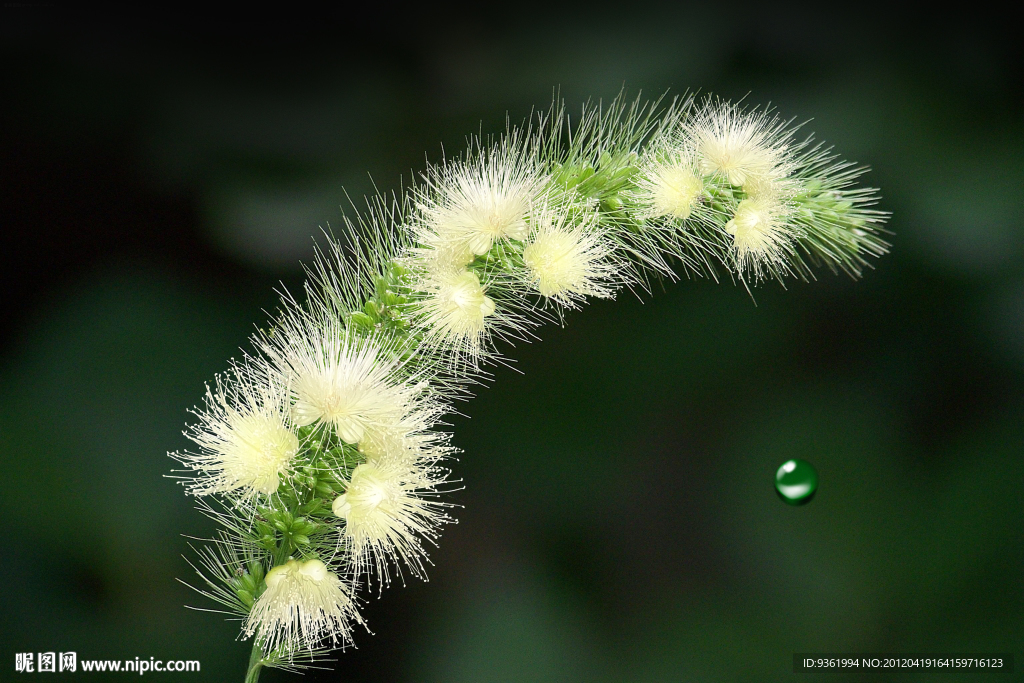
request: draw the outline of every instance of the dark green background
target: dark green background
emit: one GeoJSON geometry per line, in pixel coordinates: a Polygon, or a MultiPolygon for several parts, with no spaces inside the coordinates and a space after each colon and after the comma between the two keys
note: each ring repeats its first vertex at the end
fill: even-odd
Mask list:
{"type": "Polygon", "coordinates": [[[209,606],[174,579],[190,577],[183,534],[208,535],[210,526],[167,474],[190,407],[275,303],[274,286],[297,287],[318,226],[338,226],[344,194],[396,188],[401,175],[462,146],[467,133],[495,131],[547,104],[556,85],[574,110],[586,98],[697,89],[777,107],[835,145],[845,157],[869,164],[892,217],[893,251],[858,283],[823,271],[818,282],[762,286],[751,296],[730,284],[683,280],[648,298],[598,303],[509,353],[516,360],[456,416],[458,525],[445,530],[429,582],[394,587],[365,606],[374,635],[361,633],[334,670],[301,680],[374,681],[659,681],[1010,680],[1012,676],[793,674],[793,652],[1024,651],[1024,208],[1024,85],[1020,41],[1009,24],[959,12],[938,21],[871,11],[616,6],[563,10],[517,4],[486,15],[336,15],[326,19],[243,15],[229,36],[171,15],[109,19],[55,8],[5,8],[0,301],[0,515],[4,535],[0,680],[12,677],[15,651],[77,651],[80,658],[200,659],[202,675],[148,675],[161,679],[240,681],[248,652],[234,624],[182,605],[209,606]],[[793,456],[813,462],[822,481],[814,502],[798,509],[781,504],[772,487],[776,467],[793,456]]]}

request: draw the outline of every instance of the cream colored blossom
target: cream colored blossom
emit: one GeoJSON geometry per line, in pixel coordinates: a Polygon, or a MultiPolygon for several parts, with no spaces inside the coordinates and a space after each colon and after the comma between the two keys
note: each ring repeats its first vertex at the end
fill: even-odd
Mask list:
{"type": "Polygon", "coordinates": [[[266,589],[255,602],[242,630],[247,637],[255,635],[266,653],[279,648],[287,652],[312,649],[326,642],[334,646],[351,642],[352,623],[364,623],[351,596],[349,587],[320,560],[314,559],[303,561],[293,559],[284,564],[275,567],[265,576],[266,589]]]}
{"type": "Polygon", "coordinates": [[[477,275],[473,271],[452,269],[428,273],[419,285],[424,294],[419,312],[420,322],[432,339],[458,352],[473,352],[479,349],[487,328],[487,319],[496,312],[495,302],[488,296],[477,275]]]}
{"type": "Polygon", "coordinates": [[[494,149],[485,154],[452,163],[429,175],[425,191],[418,204],[422,231],[433,234],[439,240],[433,247],[461,256],[466,248],[474,256],[487,253],[495,241],[506,239],[522,240],[528,234],[527,215],[531,203],[539,196],[545,182],[535,163],[526,160],[518,149],[513,145],[494,149]]]}
{"type": "Polygon", "coordinates": [[[399,561],[417,576],[424,576],[425,551],[422,544],[423,539],[433,542],[440,525],[451,520],[443,512],[443,506],[429,499],[437,485],[444,481],[441,472],[435,468],[411,466],[396,462],[369,462],[356,466],[344,493],[332,502],[333,513],[345,521],[343,534],[349,543],[357,568],[372,568],[385,583],[390,580],[389,565],[399,561]]]}
{"type": "Polygon", "coordinates": [[[703,108],[692,116],[685,129],[697,152],[701,172],[706,175],[720,174],[731,184],[751,192],[762,189],[787,175],[789,171],[786,161],[787,145],[790,134],[785,132],[783,123],[762,113],[748,112],[733,104],[708,101],[703,108]]]}
{"type": "Polygon", "coordinates": [[[292,461],[299,449],[299,441],[289,426],[286,391],[278,384],[262,386],[236,374],[219,380],[216,390],[208,389],[205,410],[197,413],[201,422],[187,434],[202,450],[198,453],[183,453],[173,456],[198,474],[186,484],[194,495],[232,493],[247,498],[276,492],[282,478],[289,473],[292,461]]]}
{"type": "Polygon", "coordinates": [[[637,183],[638,187],[637,195],[650,217],[669,217],[681,220],[689,218],[695,206],[699,201],[704,190],[704,184],[691,155],[676,154],[674,158],[668,160],[648,163],[643,166],[637,183]]]}
{"type": "Polygon", "coordinates": [[[401,363],[383,351],[374,339],[360,337],[343,327],[342,322],[325,315],[314,318],[295,320],[284,326],[270,343],[263,344],[272,366],[267,372],[280,371],[287,380],[293,398],[292,419],[297,426],[324,424],[334,429],[340,439],[351,444],[359,443],[368,429],[385,427],[399,420],[415,407],[423,386],[406,384],[400,375],[401,363]]]}
{"type": "Polygon", "coordinates": [[[733,241],[737,254],[738,265],[741,271],[749,269],[759,276],[763,267],[779,266],[784,267],[788,251],[795,236],[794,229],[786,220],[786,208],[773,199],[761,197],[746,199],[740,202],[733,217],[725,226],[726,231],[733,236],[733,241]]]}
{"type": "Polygon", "coordinates": [[[557,210],[545,209],[538,213],[536,225],[523,252],[523,260],[527,270],[527,278],[541,295],[567,306],[588,296],[612,298],[617,281],[621,280],[625,266],[616,261],[612,245],[603,237],[592,214],[574,220],[557,210]]]}

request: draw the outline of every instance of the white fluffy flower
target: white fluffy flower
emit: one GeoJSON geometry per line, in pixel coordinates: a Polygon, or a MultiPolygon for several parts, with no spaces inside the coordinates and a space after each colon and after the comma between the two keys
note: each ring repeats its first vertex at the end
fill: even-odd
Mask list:
{"type": "Polygon", "coordinates": [[[560,99],[525,125],[496,138],[476,139],[465,155],[430,166],[413,188],[367,199],[367,209],[344,218],[343,240],[330,236],[309,271],[301,303],[286,293],[269,330],[256,335],[257,352],[234,365],[230,381],[218,381],[190,434],[200,449],[173,455],[189,469],[188,491],[200,495],[199,508],[223,528],[200,553],[199,590],[242,619],[242,635],[255,641],[248,679],[265,666],[297,669],[335,645],[350,643],[354,625],[363,624],[354,595],[363,576],[383,587],[395,572],[424,576],[428,547],[451,520],[443,496],[453,488],[443,461],[454,453],[449,434],[434,430],[454,398],[468,398],[472,386],[488,378],[488,362],[503,362],[494,340],[527,339],[531,330],[591,297],[611,297],[620,286],[646,291],[657,276],[673,280],[696,273],[718,279],[722,265],[748,289],[763,277],[810,276],[819,265],[856,275],[890,246],[881,238],[888,213],[877,208],[878,191],[853,184],[867,169],[849,164],[771,113],[707,99],[695,107],[691,96],[648,103],[619,96],[610,103],[587,104],[571,122],[560,99]]]}
{"type": "Polygon", "coordinates": [[[287,393],[276,383],[261,384],[235,375],[230,383],[219,378],[216,391],[207,390],[206,410],[197,414],[201,422],[185,434],[202,448],[200,453],[180,453],[172,456],[199,474],[188,483],[189,491],[197,496],[215,493],[239,493],[245,498],[274,493],[289,470],[293,459],[299,449],[299,441],[289,427],[287,401],[287,393]]]}
{"type": "Polygon", "coordinates": [[[622,278],[624,266],[615,262],[613,248],[598,230],[594,215],[587,215],[575,223],[562,212],[544,208],[536,218],[536,225],[523,252],[523,260],[528,272],[527,277],[533,287],[543,296],[568,306],[587,296],[610,298],[614,295],[616,281],[622,278]]]}
{"type": "Polygon", "coordinates": [[[635,197],[644,208],[645,217],[668,217],[680,220],[688,219],[704,192],[704,184],[700,171],[692,153],[685,151],[675,151],[669,158],[660,160],[648,160],[641,165],[637,180],[637,189],[635,197]]]}
{"type": "Polygon", "coordinates": [[[439,269],[425,274],[417,286],[424,294],[418,312],[419,322],[434,342],[443,344],[457,353],[477,354],[488,327],[487,319],[497,311],[494,301],[487,295],[476,274],[470,270],[439,269]]]}
{"type": "Polygon", "coordinates": [[[761,275],[762,268],[786,268],[786,255],[795,236],[792,226],[786,221],[786,208],[773,198],[759,197],[746,199],[740,202],[733,217],[725,226],[726,231],[733,236],[740,271],[752,269],[757,277],[761,275]]]}
{"type": "MultiPolygon", "coordinates": [[[[494,242],[506,238],[520,240],[526,237],[528,230],[526,219],[531,204],[543,189],[544,181],[534,161],[527,161],[517,140],[513,139],[480,155],[433,169],[417,202],[421,224],[418,229],[422,233],[435,236],[434,248],[447,248],[462,259],[467,249],[473,256],[487,253],[494,242]]],[[[430,244],[433,240],[428,237],[419,241],[430,244]]]]}
{"type": "Polygon", "coordinates": [[[372,565],[382,582],[389,582],[389,564],[401,560],[415,576],[423,577],[426,555],[421,539],[434,540],[441,524],[452,521],[442,512],[444,505],[423,498],[433,493],[436,486],[444,481],[441,470],[431,467],[412,467],[396,462],[362,463],[353,471],[345,492],[333,502],[332,511],[346,522],[342,533],[349,543],[358,571],[364,571],[372,565]]]}
{"type": "Polygon", "coordinates": [[[284,374],[289,384],[294,402],[292,408],[293,422],[300,427],[320,423],[331,426],[343,442],[358,444],[368,429],[388,427],[414,408],[424,386],[406,384],[400,376],[401,362],[387,355],[373,339],[361,338],[348,331],[339,320],[328,315],[312,318],[296,317],[288,321],[273,338],[264,341],[263,348],[273,365],[267,375],[276,370],[284,374]]]}
{"type": "Polygon", "coordinates": [[[744,188],[749,192],[759,190],[786,176],[789,170],[786,163],[787,143],[792,133],[784,131],[785,123],[762,112],[746,112],[732,104],[709,101],[687,123],[685,129],[699,156],[700,170],[706,175],[718,174],[725,177],[730,184],[744,188]]]}
{"type": "Polygon", "coordinates": [[[310,650],[327,641],[333,645],[350,643],[351,639],[351,623],[363,623],[346,585],[320,561],[315,559],[304,561],[294,559],[272,569],[266,576],[266,589],[255,602],[244,626],[246,638],[254,634],[266,653],[281,647],[285,652],[310,650]]]}

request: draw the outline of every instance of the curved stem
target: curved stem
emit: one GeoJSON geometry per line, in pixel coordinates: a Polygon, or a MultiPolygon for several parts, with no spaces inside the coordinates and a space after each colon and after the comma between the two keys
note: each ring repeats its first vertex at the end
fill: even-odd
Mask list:
{"type": "Polygon", "coordinates": [[[258,641],[254,638],[254,640],[249,662],[248,668],[244,683],[257,683],[258,681],[260,672],[263,666],[262,660],[263,653],[258,641]]]}

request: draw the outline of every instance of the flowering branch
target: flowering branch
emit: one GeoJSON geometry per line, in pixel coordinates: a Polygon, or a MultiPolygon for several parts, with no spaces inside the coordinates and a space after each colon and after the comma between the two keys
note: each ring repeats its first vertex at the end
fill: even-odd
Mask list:
{"type": "Polygon", "coordinates": [[[353,626],[360,625],[358,590],[363,583],[389,584],[393,576],[425,577],[426,548],[452,520],[442,496],[454,486],[445,464],[455,453],[440,421],[499,358],[496,340],[529,338],[534,328],[582,305],[589,297],[612,298],[624,288],[643,292],[655,278],[728,275],[749,289],[765,279],[812,278],[814,266],[858,277],[871,257],[885,254],[889,245],[880,237],[887,213],[875,210],[876,190],[853,186],[866,169],[842,161],[772,113],[712,99],[678,98],[665,106],[618,98],[608,107],[586,105],[578,122],[572,122],[560,104],[495,139],[474,139],[465,155],[428,167],[417,184],[398,196],[369,198],[366,212],[346,221],[346,243],[331,239],[310,269],[303,303],[286,294],[271,328],[254,336],[254,350],[216,379],[187,434],[198,449],[170,454],[186,468],[180,481],[223,530],[198,551],[203,593],[243,620],[241,635],[254,641],[246,681],[257,681],[262,666],[295,669],[312,665],[331,649],[351,644],[353,626]]]}

